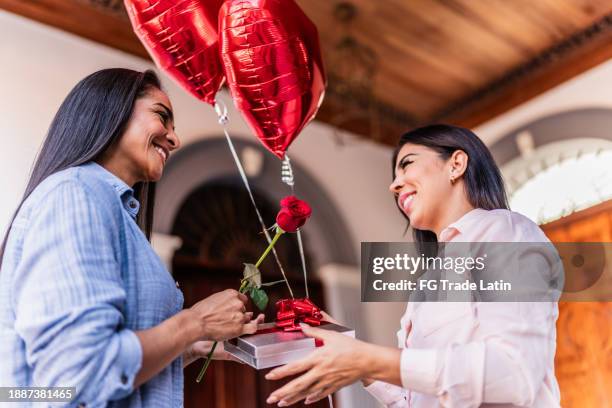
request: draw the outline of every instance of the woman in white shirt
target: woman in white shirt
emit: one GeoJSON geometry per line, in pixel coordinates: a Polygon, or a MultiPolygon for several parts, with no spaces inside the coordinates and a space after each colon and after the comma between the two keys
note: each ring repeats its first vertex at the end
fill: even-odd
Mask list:
{"type": "MultiPolygon", "coordinates": [[[[362,380],[368,391],[387,407],[487,407],[556,407],[560,406],[560,393],[554,373],[554,358],[556,343],[555,323],[558,315],[557,302],[473,302],[409,302],[398,333],[399,349],[378,346],[320,329],[303,326],[305,334],[323,340],[324,344],[306,358],[271,371],[266,378],[274,380],[304,372],[301,376],[271,394],[267,403],[287,406],[303,399],[308,403],[317,401],[355,381],[362,380]]],[[[522,215],[509,211],[501,174],[486,146],[474,133],[466,129],[447,125],[433,125],[414,130],[403,135],[393,157],[393,181],[390,187],[400,210],[409,221],[416,242],[548,242],[547,238],[537,225],[522,215]]]]}

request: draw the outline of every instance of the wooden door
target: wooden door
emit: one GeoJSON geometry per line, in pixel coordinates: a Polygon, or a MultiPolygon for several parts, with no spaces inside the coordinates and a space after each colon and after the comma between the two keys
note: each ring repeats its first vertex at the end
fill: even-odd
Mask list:
{"type": "MultiPolygon", "coordinates": [[[[562,398],[561,405],[565,408],[593,408],[612,407],[612,302],[559,302],[559,317],[557,325],[557,351],[555,361],[557,377],[560,385],[562,398]]],[[[541,227],[553,242],[612,242],[612,200],[574,214],[541,227]]],[[[612,284],[599,284],[593,287],[593,298],[612,291],[612,284]]],[[[610,263],[608,258],[608,269],[610,263]]]]}

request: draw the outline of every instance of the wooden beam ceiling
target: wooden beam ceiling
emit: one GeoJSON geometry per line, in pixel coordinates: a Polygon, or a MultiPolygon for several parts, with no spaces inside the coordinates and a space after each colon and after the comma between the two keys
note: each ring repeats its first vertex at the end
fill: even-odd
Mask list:
{"type": "Polygon", "coordinates": [[[546,50],[536,57],[524,63],[503,76],[456,103],[450,105],[432,118],[433,120],[459,124],[465,127],[474,127],[503,113],[612,58],[612,14],[606,16],[587,28],[577,33],[546,50]]]}

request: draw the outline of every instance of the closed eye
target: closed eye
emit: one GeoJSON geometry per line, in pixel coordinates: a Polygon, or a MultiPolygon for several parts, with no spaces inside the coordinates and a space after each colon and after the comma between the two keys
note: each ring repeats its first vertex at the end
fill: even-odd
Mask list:
{"type": "Polygon", "coordinates": [[[166,128],[169,118],[169,117],[167,113],[162,111],[156,111],[157,114],[160,118],[162,123],[166,128]]]}
{"type": "Polygon", "coordinates": [[[408,165],[414,163],[412,162],[414,161],[409,159],[413,156],[417,156],[419,154],[413,153],[409,153],[402,157],[397,166],[398,169],[400,169],[404,170],[408,165]]]}
{"type": "Polygon", "coordinates": [[[413,163],[413,161],[406,159],[405,159],[401,161],[398,166],[400,169],[404,170],[408,165],[413,163]]]}
{"type": "Polygon", "coordinates": [[[154,109],[154,111],[160,118],[164,127],[168,126],[169,122],[174,122],[174,118],[173,113],[167,106],[162,103],[157,102],[154,106],[158,109],[154,109]]]}

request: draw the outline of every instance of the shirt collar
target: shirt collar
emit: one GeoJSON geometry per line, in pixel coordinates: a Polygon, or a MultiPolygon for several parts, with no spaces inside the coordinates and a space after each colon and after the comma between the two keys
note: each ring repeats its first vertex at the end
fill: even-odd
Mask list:
{"type": "Polygon", "coordinates": [[[457,220],[442,230],[440,234],[439,241],[441,242],[445,242],[449,241],[458,235],[470,230],[481,220],[481,216],[483,212],[487,212],[485,209],[476,208],[469,211],[457,220]]]}
{"type": "Polygon", "coordinates": [[[91,161],[80,166],[82,168],[89,172],[94,176],[106,182],[112,186],[121,200],[125,209],[130,215],[132,218],[136,218],[139,210],[140,204],[134,196],[134,190],[121,179],[94,161],[91,161]]]}

